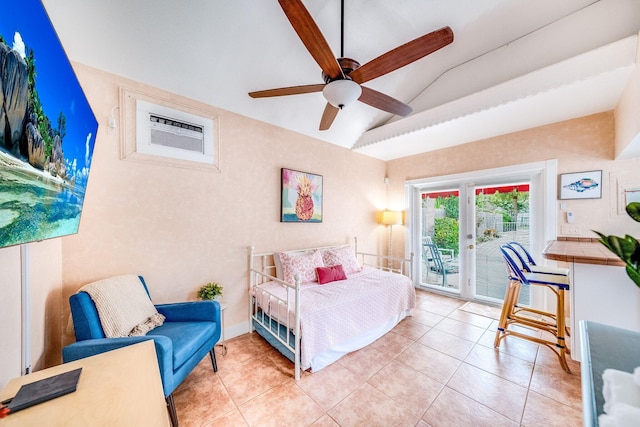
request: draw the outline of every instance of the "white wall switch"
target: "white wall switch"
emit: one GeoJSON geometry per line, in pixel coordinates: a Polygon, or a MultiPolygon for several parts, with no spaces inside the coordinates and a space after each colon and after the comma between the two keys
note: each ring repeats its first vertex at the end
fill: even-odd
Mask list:
{"type": "Polygon", "coordinates": [[[567,223],[573,223],[574,221],[574,213],[570,211],[566,213],[567,221],[567,223]]]}

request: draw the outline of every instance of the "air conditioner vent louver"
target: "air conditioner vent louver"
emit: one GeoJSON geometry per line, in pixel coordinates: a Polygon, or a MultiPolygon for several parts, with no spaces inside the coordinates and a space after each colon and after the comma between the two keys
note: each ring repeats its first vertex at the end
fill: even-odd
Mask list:
{"type": "Polygon", "coordinates": [[[214,130],[213,119],[178,110],[165,106],[157,105],[137,99],[136,106],[136,146],[139,153],[170,158],[211,164],[215,164],[213,145],[213,134],[214,130]]]}
{"type": "Polygon", "coordinates": [[[150,128],[150,143],[156,145],[175,148],[204,154],[204,127],[197,125],[153,114],[149,114],[150,128]]]}

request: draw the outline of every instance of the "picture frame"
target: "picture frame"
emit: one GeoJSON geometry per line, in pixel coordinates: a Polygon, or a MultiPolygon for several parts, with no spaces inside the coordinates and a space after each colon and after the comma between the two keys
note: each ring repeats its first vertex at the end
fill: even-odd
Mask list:
{"type": "Polygon", "coordinates": [[[281,172],[281,203],[280,222],[291,223],[321,223],[323,220],[323,179],[322,175],[299,171],[282,167],[281,172]]]}
{"type": "Polygon", "coordinates": [[[589,171],[559,174],[559,192],[561,200],[578,199],[598,199],[602,197],[602,170],[589,171]]]}

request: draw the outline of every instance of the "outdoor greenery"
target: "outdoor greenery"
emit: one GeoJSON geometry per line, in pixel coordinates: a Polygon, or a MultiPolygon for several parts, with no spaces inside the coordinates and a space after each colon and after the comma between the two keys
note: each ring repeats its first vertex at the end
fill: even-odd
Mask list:
{"type": "Polygon", "coordinates": [[[504,222],[516,222],[518,213],[529,213],[529,192],[519,192],[515,190],[509,193],[479,194],[476,197],[476,209],[485,211],[498,212],[502,214],[504,222]]]}
{"type": "MultiPolygon", "coordinates": [[[[518,215],[529,212],[529,191],[521,192],[515,190],[507,193],[478,194],[475,199],[477,212],[484,212],[501,215],[504,223],[518,223],[518,215]]],[[[457,255],[459,249],[458,245],[459,231],[459,198],[456,194],[444,197],[437,197],[433,203],[436,210],[444,210],[445,218],[435,218],[433,239],[437,246],[444,249],[453,249],[457,255]]],[[[478,231],[476,238],[478,243],[488,241],[500,237],[498,231],[492,227],[478,231]]],[[[424,198],[423,205],[425,207],[428,199],[424,198]]]]}
{"type": "Polygon", "coordinates": [[[452,195],[445,197],[440,197],[436,198],[435,203],[435,209],[444,208],[446,217],[450,218],[459,219],[459,197],[452,195]]]}
{"type": "Polygon", "coordinates": [[[459,247],[458,243],[459,239],[459,222],[456,218],[444,217],[442,218],[435,218],[434,236],[433,239],[438,248],[447,249],[453,249],[455,254],[457,255],[459,251],[459,247]]]}
{"type": "Polygon", "coordinates": [[[476,235],[476,243],[482,243],[501,237],[501,235],[494,229],[485,229],[482,234],[478,233],[476,235]]]}
{"type": "MultiPolygon", "coordinates": [[[[599,232],[595,231],[600,237],[600,242],[626,263],[626,271],[631,280],[640,288],[640,244],[637,239],[627,234],[624,238],[615,236],[607,236],[599,232]]],[[[626,207],[626,211],[630,217],[634,219],[636,222],[640,222],[640,202],[631,202],[626,207]]]]}
{"type": "Polygon", "coordinates": [[[53,128],[50,120],[46,115],[40,100],[39,95],[36,89],[36,76],[37,78],[34,50],[27,48],[27,56],[26,60],[27,66],[27,71],[28,91],[29,95],[28,102],[29,110],[35,114],[37,121],[39,131],[45,144],[45,158],[51,158],[55,136],[58,135],[62,143],[66,133],[66,118],[61,111],[57,120],[57,127],[53,128]]]}

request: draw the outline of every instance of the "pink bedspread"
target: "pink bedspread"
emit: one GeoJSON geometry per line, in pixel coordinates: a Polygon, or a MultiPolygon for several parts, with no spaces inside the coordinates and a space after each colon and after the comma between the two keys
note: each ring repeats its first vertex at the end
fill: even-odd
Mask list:
{"type": "MultiPolygon", "coordinates": [[[[333,282],[322,285],[315,283],[302,283],[300,293],[301,355],[301,363],[303,370],[310,367],[312,357],[364,332],[381,325],[399,314],[415,308],[415,288],[408,277],[371,268],[366,268],[362,271],[349,276],[347,280],[333,282]]],[[[271,316],[282,321],[287,317],[283,305],[278,309],[278,305],[272,297],[270,305],[268,295],[257,290],[256,295],[260,306],[271,316]]],[[[260,285],[260,289],[264,289],[280,298],[286,298],[286,291],[283,285],[273,282],[260,285]]],[[[294,290],[289,287],[289,327],[294,328],[294,290]]]]}

